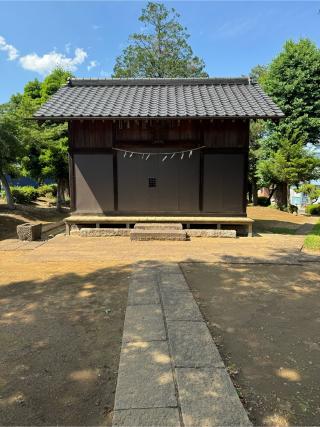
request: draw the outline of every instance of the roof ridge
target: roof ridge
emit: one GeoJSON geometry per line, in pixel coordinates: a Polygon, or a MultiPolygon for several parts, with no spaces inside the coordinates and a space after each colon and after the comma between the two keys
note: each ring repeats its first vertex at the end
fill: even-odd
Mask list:
{"type": "Polygon", "coordinates": [[[228,85],[232,84],[239,85],[248,85],[251,83],[249,77],[207,77],[200,78],[197,77],[193,78],[71,78],[67,81],[69,86],[161,86],[194,85],[228,85]]]}

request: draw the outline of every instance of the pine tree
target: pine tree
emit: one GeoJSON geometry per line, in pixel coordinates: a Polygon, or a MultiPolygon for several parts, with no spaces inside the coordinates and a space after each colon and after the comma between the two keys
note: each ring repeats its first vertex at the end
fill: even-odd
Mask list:
{"type": "Polygon", "coordinates": [[[130,78],[145,77],[163,78],[188,77],[207,77],[203,60],[193,54],[192,48],[188,43],[189,35],[186,30],[178,21],[180,16],[174,8],[169,9],[160,3],[149,2],[139,18],[140,22],[145,26],[141,33],[135,33],[130,36],[130,43],[116,60],[113,77],[126,77],[130,78]]]}

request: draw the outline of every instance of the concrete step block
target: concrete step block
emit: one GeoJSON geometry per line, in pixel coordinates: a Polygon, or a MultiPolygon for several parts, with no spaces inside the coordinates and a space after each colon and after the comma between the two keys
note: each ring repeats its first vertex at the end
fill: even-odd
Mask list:
{"type": "Polygon", "coordinates": [[[187,240],[187,233],[183,230],[172,230],[168,229],[158,230],[153,230],[133,229],[130,233],[131,240],[136,241],[162,240],[168,240],[183,241],[187,240]]]}
{"type": "Polygon", "coordinates": [[[136,223],[134,227],[134,229],[152,230],[182,230],[183,228],[181,223],[136,223]]]}
{"type": "Polygon", "coordinates": [[[80,232],[80,236],[83,237],[110,237],[129,236],[130,233],[130,229],[122,228],[81,228],[80,232]]]}

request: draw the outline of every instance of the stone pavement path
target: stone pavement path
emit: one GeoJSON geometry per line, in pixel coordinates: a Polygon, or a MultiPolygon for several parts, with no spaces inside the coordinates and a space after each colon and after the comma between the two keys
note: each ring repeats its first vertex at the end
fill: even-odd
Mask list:
{"type": "Polygon", "coordinates": [[[247,426],[251,425],[231,381],[197,305],[178,265],[171,265],[138,270],[134,273],[129,287],[128,302],[125,320],[114,408],[113,426],[232,426],[247,426]]]}

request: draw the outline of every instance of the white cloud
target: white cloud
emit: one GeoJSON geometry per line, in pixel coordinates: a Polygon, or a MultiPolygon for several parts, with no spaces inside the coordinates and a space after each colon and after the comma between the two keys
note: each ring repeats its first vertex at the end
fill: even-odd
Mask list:
{"type": "Polygon", "coordinates": [[[102,28],[102,26],[94,24],[93,26],[92,24],[92,29],[96,31],[102,28]]]}
{"type": "Polygon", "coordinates": [[[19,54],[18,55],[18,50],[13,46],[7,43],[4,37],[2,36],[0,36],[0,50],[5,51],[7,54],[9,62],[10,61],[12,61],[18,58],[19,54]]]}
{"type": "Polygon", "coordinates": [[[35,53],[28,54],[19,58],[19,60],[21,65],[24,69],[37,72],[44,75],[51,72],[54,68],[59,67],[71,71],[76,71],[79,65],[80,65],[84,62],[88,55],[84,49],[76,47],[74,57],[68,57],[64,54],[54,51],[44,54],[42,57],[35,53]]]}
{"type": "Polygon", "coordinates": [[[88,71],[89,71],[93,68],[97,67],[99,65],[98,61],[94,60],[92,60],[88,63],[90,64],[87,66],[88,71]]]}

